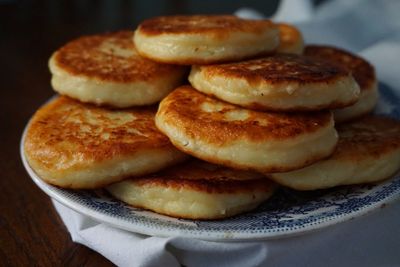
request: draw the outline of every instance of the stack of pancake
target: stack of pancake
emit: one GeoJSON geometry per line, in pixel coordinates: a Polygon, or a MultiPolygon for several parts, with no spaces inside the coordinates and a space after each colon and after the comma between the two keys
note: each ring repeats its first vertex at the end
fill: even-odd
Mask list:
{"type": "Polygon", "coordinates": [[[144,21],[134,32],[128,31],[81,37],[63,46],[52,55],[49,64],[52,75],[52,87],[60,94],[38,110],[29,124],[24,145],[26,157],[30,165],[44,181],[63,188],[82,189],[106,188],[114,197],[132,205],[175,217],[195,219],[220,219],[251,210],[270,197],[279,184],[299,190],[312,190],[337,186],[379,181],[390,177],[400,168],[400,123],[392,119],[370,115],[378,99],[377,81],[373,67],[365,60],[344,50],[328,46],[309,45],[305,47],[301,34],[295,27],[266,20],[247,20],[224,15],[220,16],[179,16],[159,17],[144,21]]]}

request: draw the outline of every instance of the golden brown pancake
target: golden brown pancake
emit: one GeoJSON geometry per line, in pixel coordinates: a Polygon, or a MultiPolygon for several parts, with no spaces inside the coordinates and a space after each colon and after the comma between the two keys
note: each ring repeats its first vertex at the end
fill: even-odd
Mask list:
{"type": "Polygon", "coordinates": [[[304,42],[303,37],[301,33],[297,28],[292,25],[287,24],[283,23],[276,24],[278,25],[280,38],[280,43],[277,49],[278,54],[279,53],[283,53],[302,54],[304,49],[304,42]]]}
{"type": "Polygon", "coordinates": [[[338,125],[339,141],[336,149],[332,156],[305,168],[290,172],[273,174],[269,175],[270,178],[283,185],[299,190],[312,190],[332,187],[340,185],[345,185],[365,183],[381,181],[390,177],[400,168],[400,122],[389,118],[377,116],[368,116],[359,120],[338,125]]]}
{"type": "Polygon", "coordinates": [[[305,50],[305,55],[325,60],[331,63],[337,64],[350,70],[360,88],[360,99],[353,105],[343,109],[334,110],[335,121],[342,122],[354,119],[371,112],[374,108],[377,102],[378,98],[377,81],[374,68],[369,62],[362,58],[345,50],[330,46],[312,45],[308,45],[305,50]]]}
{"type": "Polygon", "coordinates": [[[198,92],[190,86],[181,86],[168,95],[160,104],[156,117],[156,126],[169,137],[172,143],[179,149],[198,158],[214,163],[239,169],[252,170],[268,172],[280,172],[300,168],[328,156],[332,153],[337,141],[337,136],[334,126],[333,117],[330,111],[322,111],[310,113],[285,113],[261,112],[249,110],[214,99],[198,92]]]}
{"type": "Polygon", "coordinates": [[[146,20],[140,24],[135,32],[134,41],[139,53],[143,56],[159,62],[190,65],[195,64],[206,64],[239,60],[266,54],[274,51],[279,43],[279,33],[277,27],[268,20],[248,20],[229,15],[197,15],[193,16],[170,16],[158,17],[146,20]]]}
{"type": "Polygon", "coordinates": [[[24,147],[25,154],[30,165],[43,180],[51,184],[66,188],[97,188],[133,175],[142,175],[154,172],[183,160],[186,156],[174,148],[166,136],[158,131],[154,123],[155,108],[141,108],[121,110],[109,110],[86,104],[81,103],[66,97],[58,97],[39,109],[33,117],[28,127],[24,147]]]}
{"type": "Polygon", "coordinates": [[[330,46],[320,45],[307,45],[305,49],[304,54],[311,57],[316,57],[322,59],[349,69],[352,73],[355,79],[360,86],[360,90],[365,90],[371,87],[376,81],[376,77],[375,73],[374,68],[371,64],[364,59],[356,55],[342,49],[330,46]]]}
{"type": "Polygon", "coordinates": [[[126,107],[152,104],[157,102],[182,82],[187,69],[173,65],[160,64],[141,57],[137,53],[132,40],[133,32],[129,31],[120,32],[82,37],[70,42],[55,52],[50,59],[49,66],[52,73],[52,86],[57,92],[85,102],[122,108],[126,107]]]}
{"type": "Polygon", "coordinates": [[[342,67],[330,64],[325,61],[292,54],[278,54],[273,56],[252,60],[226,64],[220,64],[201,66],[193,66],[190,74],[189,80],[193,87],[202,92],[216,97],[230,103],[253,109],[279,111],[309,111],[349,106],[358,100],[360,89],[349,71],[342,67]]]}
{"type": "Polygon", "coordinates": [[[196,219],[221,219],[245,212],[253,209],[272,195],[276,187],[273,183],[258,173],[239,171],[208,163],[197,160],[192,160],[190,162],[175,166],[155,174],[142,177],[133,178],[108,186],[107,189],[113,196],[127,203],[136,207],[148,209],[159,213],[179,218],[196,219]]]}

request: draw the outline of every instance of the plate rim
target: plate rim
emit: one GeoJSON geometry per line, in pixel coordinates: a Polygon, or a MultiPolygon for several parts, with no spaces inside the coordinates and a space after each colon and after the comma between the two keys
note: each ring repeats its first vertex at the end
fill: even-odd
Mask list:
{"type": "MultiPolygon", "coordinates": [[[[203,230],[187,230],[171,227],[165,228],[155,227],[139,223],[133,223],[126,220],[108,215],[86,206],[62,195],[52,189],[55,185],[50,185],[43,181],[35,172],[28,163],[24,150],[24,146],[27,130],[30,124],[31,118],[26,125],[23,131],[20,142],[20,154],[23,165],[29,176],[38,187],[51,198],[63,205],[73,210],[98,222],[104,223],[111,226],[131,232],[152,236],[169,237],[173,237],[177,236],[187,238],[192,238],[210,241],[225,242],[230,241],[232,242],[264,240],[276,239],[300,235],[325,228],[366,215],[385,205],[389,205],[399,197],[397,194],[393,193],[373,203],[364,206],[352,212],[343,214],[330,216],[325,219],[317,219],[313,222],[308,223],[302,227],[295,227],[288,229],[283,229],[278,231],[252,232],[232,232],[212,230],[207,231],[203,230]]],[[[400,174],[398,171],[392,178],[386,179],[382,183],[395,179],[400,174]]],[[[46,103],[55,97],[53,95],[46,103]]],[[[395,191],[400,193],[400,190],[395,191]]],[[[124,203],[122,204],[130,206],[124,203]]]]}

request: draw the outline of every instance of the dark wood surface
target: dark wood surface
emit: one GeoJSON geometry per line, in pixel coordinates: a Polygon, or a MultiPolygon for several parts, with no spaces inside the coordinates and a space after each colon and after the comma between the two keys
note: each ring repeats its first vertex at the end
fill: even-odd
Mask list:
{"type": "Polygon", "coordinates": [[[81,35],[127,28],[134,28],[138,22],[147,17],[164,14],[185,13],[230,13],[242,5],[252,6],[271,14],[277,2],[263,1],[238,1],[222,1],[222,6],[209,7],[214,1],[88,1],[49,1],[0,1],[0,50],[1,100],[0,125],[1,149],[0,168],[2,176],[0,180],[0,266],[109,266],[113,264],[100,255],[81,245],[73,243],[65,227],[53,207],[48,196],[35,186],[23,168],[19,154],[19,142],[24,127],[30,117],[41,104],[54,94],[50,86],[50,74],[47,67],[47,61],[52,52],[67,41],[81,35]]]}

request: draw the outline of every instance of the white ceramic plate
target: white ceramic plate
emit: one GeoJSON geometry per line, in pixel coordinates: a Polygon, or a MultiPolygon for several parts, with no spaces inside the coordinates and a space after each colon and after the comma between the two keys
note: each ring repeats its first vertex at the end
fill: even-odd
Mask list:
{"type": "MultiPolygon", "coordinates": [[[[21,155],[24,166],[35,183],[47,194],[62,204],[82,214],[89,216],[94,219],[125,230],[149,235],[164,236],[178,236],[203,239],[224,241],[265,239],[293,235],[315,230],[354,218],[367,213],[397,198],[400,194],[400,173],[392,178],[381,183],[355,186],[348,186],[325,190],[320,190],[309,192],[300,192],[282,188],[269,200],[254,211],[228,219],[216,221],[202,221],[178,219],[131,207],[111,197],[100,190],[95,191],[77,190],[68,190],[49,185],[41,180],[28,164],[24,155],[22,146],[25,132],[21,141],[21,155]]],[[[377,109],[377,113],[385,113],[400,120],[399,98],[386,86],[380,83],[381,99],[377,109]]]]}

